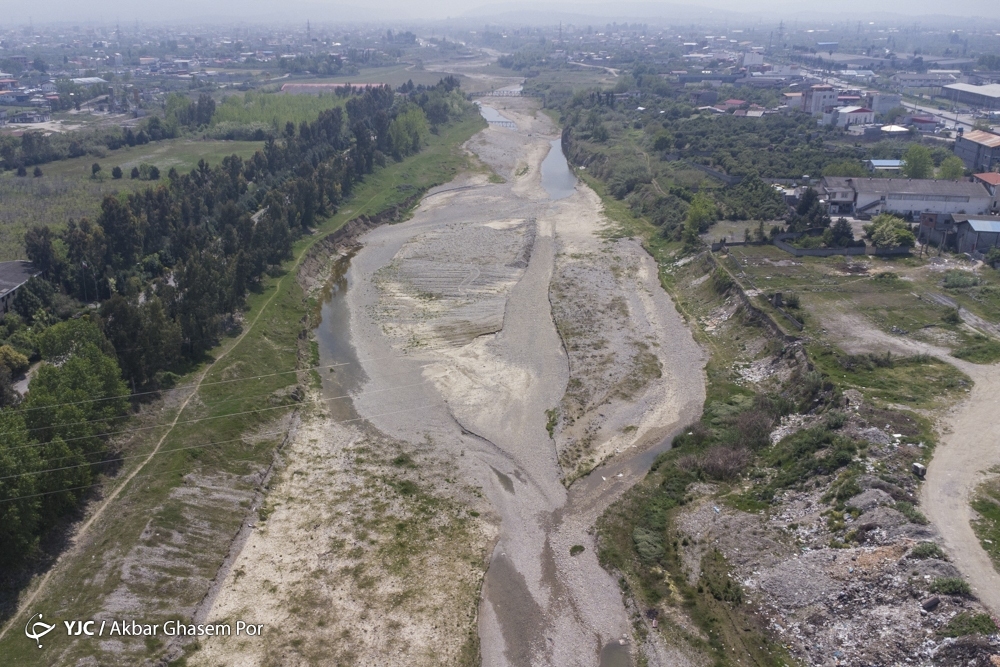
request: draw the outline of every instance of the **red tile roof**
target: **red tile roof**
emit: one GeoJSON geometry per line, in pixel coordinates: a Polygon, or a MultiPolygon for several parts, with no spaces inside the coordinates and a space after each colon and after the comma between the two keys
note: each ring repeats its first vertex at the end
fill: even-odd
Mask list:
{"type": "Polygon", "coordinates": [[[974,175],[977,179],[995,186],[1000,185],[1000,173],[992,172],[988,172],[984,173],[979,173],[974,175]]]}

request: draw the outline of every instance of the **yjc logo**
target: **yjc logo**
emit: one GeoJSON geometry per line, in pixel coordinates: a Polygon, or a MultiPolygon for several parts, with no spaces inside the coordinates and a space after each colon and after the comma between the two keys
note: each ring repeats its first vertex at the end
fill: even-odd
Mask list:
{"type": "Polygon", "coordinates": [[[31,617],[25,627],[25,633],[28,638],[36,641],[38,648],[42,648],[40,641],[41,638],[53,630],[57,626],[48,624],[42,621],[43,616],[40,612],[31,617]],[[32,622],[37,617],[39,621],[32,622]]]}

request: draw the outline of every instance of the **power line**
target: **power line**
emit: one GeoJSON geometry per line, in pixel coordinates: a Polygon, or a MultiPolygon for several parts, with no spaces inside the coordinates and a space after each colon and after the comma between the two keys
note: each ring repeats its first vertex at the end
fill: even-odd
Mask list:
{"type": "MultiPolygon", "coordinates": [[[[105,482],[103,481],[92,484],[66,488],[51,491],[0,499],[0,504],[19,500],[45,496],[68,491],[74,491],[102,486],[105,482]]],[[[372,418],[384,416],[445,405],[447,403],[439,403],[425,405],[372,415],[368,417],[360,417],[332,422],[337,424],[341,424],[366,420],[372,418]]],[[[165,474],[176,474],[176,470],[142,475],[135,475],[130,479],[153,477],[165,474]]],[[[154,455],[166,452],[187,450],[218,443],[208,443],[205,445],[170,449],[155,453],[154,455]]],[[[234,458],[227,461],[252,461],[254,458],[234,458]]],[[[140,458],[149,455],[143,454],[129,458],[140,458]]],[[[274,433],[283,433],[286,431],[279,431],[274,433]]]]}
{"type": "Polygon", "coordinates": [[[179,385],[166,389],[137,392],[121,396],[106,397],[77,401],[58,403],[42,406],[19,408],[22,412],[59,407],[67,405],[78,405],[107,400],[124,399],[129,399],[139,396],[164,393],[191,387],[198,387],[211,386],[235,382],[255,380],[287,374],[358,364],[364,361],[373,361],[395,357],[397,355],[386,355],[381,357],[374,357],[359,359],[355,362],[344,362],[328,365],[315,366],[276,372],[243,378],[235,378],[210,382],[194,383],[179,385]]]}
{"type": "MultiPolygon", "coordinates": [[[[220,419],[296,407],[303,403],[296,403],[242,411],[207,417],[198,418],[182,421],[177,421],[172,424],[159,424],[131,429],[101,433],[62,439],[63,442],[70,442],[92,438],[97,438],[160,428],[220,419]]],[[[430,380],[425,380],[421,382],[407,385],[397,385],[381,389],[367,391],[352,395],[348,394],[309,402],[313,403],[320,403],[370,394],[379,393],[429,384],[430,380]]],[[[41,447],[52,443],[52,440],[40,443],[32,443],[6,448],[6,452],[31,447],[41,447]]]]}
{"type": "MultiPolygon", "coordinates": [[[[34,427],[26,429],[26,432],[30,432],[58,427],[65,427],[100,422],[105,422],[124,419],[130,419],[137,416],[130,412],[125,414],[111,417],[60,423],[54,426],[50,425],[34,427]]],[[[236,401],[247,400],[268,396],[275,392],[268,392],[261,394],[254,394],[238,396],[211,402],[204,402],[200,405],[204,407],[212,407],[236,401]]],[[[314,370],[324,368],[331,368],[335,366],[348,364],[336,364],[329,366],[321,366],[309,368],[303,370],[314,370]]],[[[68,405],[73,403],[63,403],[44,406],[38,406],[38,409],[68,405]]],[[[390,376],[416,372],[417,371],[405,371],[398,373],[393,373],[387,375],[390,376]]],[[[419,367],[422,368],[426,366],[426,364],[419,367]]],[[[370,378],[373,380],[382,378],[370,378]]],[[[144,427],[147,429],[155,427],[144,427]]],[[[100,435],[110,435],[108,434],[97,434],[100,435]]]]}

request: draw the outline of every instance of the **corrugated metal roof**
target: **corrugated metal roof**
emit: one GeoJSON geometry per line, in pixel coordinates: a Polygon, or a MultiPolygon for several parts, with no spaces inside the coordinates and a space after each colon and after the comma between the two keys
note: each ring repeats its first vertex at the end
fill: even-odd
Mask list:
{"type": "Polygon", "coordinates": [[[991,148],[1000,147],[1000,136],[994,134],[983,130],[974,130],[963,135],[962,139],[983,145],[991,148]]]}
{"type": "Polygon", "coordinates": [[[824,177],[824,184],[829,187],[850,187],[861,193],[879,195],[902,195],[910,194],[921,195],[960,196],[974,198],[988,198],[989,194],[982,184],[963,180],[959,181],[920,179],[889,178],[824,177]]]}
{"type": "Polygon", "coordinates": [[[977,232],[996,233],[1000,233],[1000,220],[994,219],[977,219],[971,218],[967,221],[972,229],[977,232]]]}
{"type": "Polygon", "coordinates": [[[976,94],[992,98],[1000,98],[1000,84],[975,85],[962,83],[955,83],[944,86],[945,89],[976,94]]]}

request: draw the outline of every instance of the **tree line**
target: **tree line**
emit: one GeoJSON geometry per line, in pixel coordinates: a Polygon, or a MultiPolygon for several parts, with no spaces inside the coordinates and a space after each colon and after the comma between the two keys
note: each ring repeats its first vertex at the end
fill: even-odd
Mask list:
{"type": "MultiPolygon", "coordinates": [[[[31,228],[25,238],[27,256],[42,273],[17,292],[13,310],[0,325],[0,532],[0,562],[14,562],[29,552],[41,534],[75,510],[87,484],[109,459],[106,438],[111,422],[129,414],[128,391],[153,390],[171,385],[175,373],[203,357],[225,331],[237,328],[235,313],[266,273],[291,256],[293,240],[315,227],[321,217],[331,215],[364,177],[388,161],[418,151],[429,130],[424,108],[443,96],[459,104],[456,82],[441,82],[440,86],[398,97],[389,87],[372,88],[349,100],[346,107],[323,111],[313,122],[288,123],[280,137],[268,139],[263,148],[246,161],[234,154],[213,167],[203,161],[186,175],[171,169],[165,182],[136,192],[105,196],[97,218],[73,220],[58,234],[44,225],[31,228]],[[22,371],[29,359],[43,361],[23,401],[10,389],[12,371],[22,371]],[[99,302],[99,307],[80,316],[79,302],[99,302]]],[[[462,101],[454,113],[465,113],[462,101]]]]}

